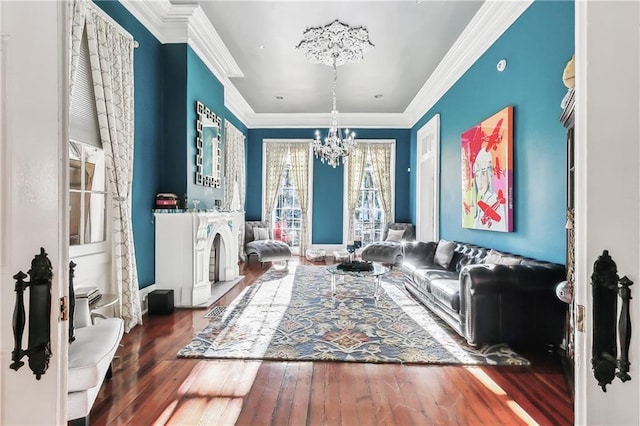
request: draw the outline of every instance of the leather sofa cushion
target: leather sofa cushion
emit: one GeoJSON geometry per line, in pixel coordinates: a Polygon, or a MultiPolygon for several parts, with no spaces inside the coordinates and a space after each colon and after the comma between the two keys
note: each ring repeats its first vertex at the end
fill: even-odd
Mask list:
{"type": "Polygon", "coordinates": [[[423,269],[416,269],[413,274],[413,281],[423,292],[428,293],[432,292],[431,283],[433,280],[442,279],[453,280],[458,281],[458,274],[450,271],[439,269],[421,268],[423,269]]]}
{"type": "Polygon", "coordinates": [[[446,306],[457,313],[459,313],[460,305],[460,285],[457,277],[453,279],[442,278],[444,279],[433,279],[430,281],[431,293],[434,299],[438,300],[440,304],[446,306]]]}

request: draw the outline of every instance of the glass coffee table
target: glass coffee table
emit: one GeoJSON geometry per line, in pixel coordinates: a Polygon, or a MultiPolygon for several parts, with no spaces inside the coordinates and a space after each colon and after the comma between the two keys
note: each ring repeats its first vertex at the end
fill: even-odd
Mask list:
{"type": "Polygon", "coordinates": [[[373,264],[374,269],[371,271],[347,271],[338,268],[339,264],[328,265],[326,268],[331,277],[331,292],[334,297],[336,293],[336,281],[338,276],[343,277],[348,276],[362,278],[372,278],[374,286],[374,298],[378,299],[381,287],[381,277],[390,271],[389,268],[376,263],[373,264]]]}

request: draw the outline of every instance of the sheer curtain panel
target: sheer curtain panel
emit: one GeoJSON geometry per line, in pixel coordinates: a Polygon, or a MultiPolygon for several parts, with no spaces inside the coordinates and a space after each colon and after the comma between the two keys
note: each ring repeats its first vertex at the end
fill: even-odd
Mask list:
{"type": "Polygon", "coordinates": [[[373,168],[373,172],[379,192],[379,199],[387,222],[394,222],[394,213],[392,203],[391,172],[391,156],[393,145],[388,143],[369,144],[369,152],[373,168]]]}
{"type": "Polygon", "coordinates": [[[353,241],[354,235],[354,217],[356,205],[359,197],[365,166],[367,150],[367,145],[358,144],[349,155],[347,162],[348,171],[347,180],[347,201],[348,215],[349,219],[347,241],[353,241]]]}
{"type": "Polygon", "coordinates": [[[309,160],[311,143],[292,143],[290,147],[291,170],[293,177],[293,183],[300,206],[301,211],[300,238],[300,255],[304,257],[309,241],[309,237],[308,210],[310,193],[309,186],[310,161],[309,160]]]}

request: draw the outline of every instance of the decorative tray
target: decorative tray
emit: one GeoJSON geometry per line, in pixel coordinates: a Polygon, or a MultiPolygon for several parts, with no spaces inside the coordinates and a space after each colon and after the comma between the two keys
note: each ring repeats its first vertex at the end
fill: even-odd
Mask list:
{"type": "Polygon", "coordinates": [[[341,263],[337,266],[337,269],[350,272],[370,272],[374,270],[374,267],[372,263],[368,262],[356,261],[351,262],[347,262],[341,263]]]}

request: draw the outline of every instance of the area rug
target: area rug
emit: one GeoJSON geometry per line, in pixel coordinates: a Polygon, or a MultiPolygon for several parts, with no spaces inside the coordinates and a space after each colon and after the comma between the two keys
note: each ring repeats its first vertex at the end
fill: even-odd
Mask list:
{"type": "Polygon", "coordinates": [[[178,357],[189,358],[287,360],[292,361],[340,361],[386,363],[493,365],[528,365],[530,362],[505,345],[496,345],[473,348],[443,322],[411,297],[404,289],[401,272],[395,269],[383,276],[382,291],[377,301],[373,296],[373,281],[368,278],[346,277],[344,281],[338,280],[336,295],[331,294],[330,277],[325,266],[300,265],[292,263],[287,271],[269,270],[251,286],[247,287],[224,311],[217,311],[203,331],[197,334],[189,344],[179,351],[178,357]]]}

